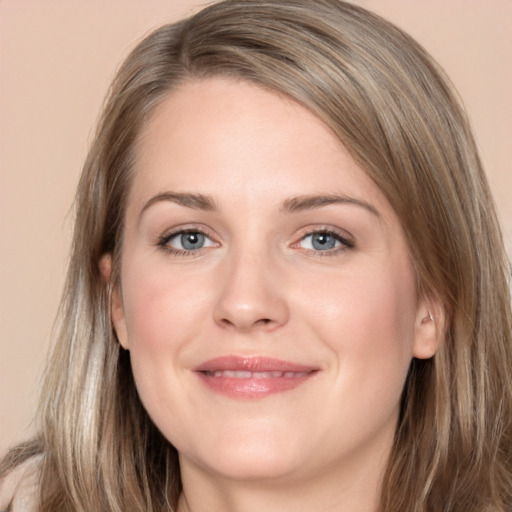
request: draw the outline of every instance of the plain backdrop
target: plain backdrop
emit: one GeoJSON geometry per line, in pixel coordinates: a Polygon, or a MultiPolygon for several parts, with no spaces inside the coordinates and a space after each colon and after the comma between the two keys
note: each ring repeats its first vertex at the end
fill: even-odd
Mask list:
{"type": "MultiPolygon", "coordinates": [[[[77,181],[103,97],[118,65],[136,43],[153,28],[196,11],[208,2],[191,0],[0,0],[0,451],[34,433],[32,418],[36,408],[42,367],[51,342],[51,332],[65,272],[71,221],[69,213],[77,181]]],[[[401,26],[423,44],[448,72],[467,107],[502,217],[508,251],[512,255],[512,143],[511,139],[512,101],[512,0],[353,0],[358,4],[373,10],[401,26]]]]}

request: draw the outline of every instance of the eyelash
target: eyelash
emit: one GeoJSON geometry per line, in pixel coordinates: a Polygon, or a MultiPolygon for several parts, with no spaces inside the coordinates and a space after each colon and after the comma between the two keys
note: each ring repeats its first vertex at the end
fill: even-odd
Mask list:
{"type": "Polygon", "coordinates": [[[341,235],[338,231],[325,227],[318,227],[307,230],[306,232],[302,233],[298,241],[293,243],[291,247],[296,247],[309,236],[318,235],[326,235],[332,237],[335,241],[340,243],[340,246],[330,249],[325,250],[303,249],[303,252],[307,255],[318,257],[326,257],[338,255],[339,253],[351,250],[355,248],[355,243],[345,235],[341,235]]]}
{"type": "Polygon", "coordinates": [[[190,226],[192,227],[183,228],[165,235],[161,236],[158,240],[156,245],[163,250],[172,255],[179,256],[193,256],[203,249],[204,247],[189,250],[185,249],[177,249],[169,245],[170,241],[182,235],[189,233],[200,234],[212,241],[214,245],[218,245],[213,239],[205,230],[198,227],[190,226]]]}
{"type": "MultiPolygon", "coordinates": [[[[339,232],[329,228],[318,227],[307,231],[301,234],[299,240],[291,245],[292,248],[298,248],[299,244],[304,241],[307,237],[315,235],[326,235],[332,237],[340,246],[325,250],[305,249],[301,249],[305,254],[311,256],[320,257],[333,256],[345,251],[351,250],[355,248],[355,243],[345,236],[342,236],[339,232]]],[[[160,237],[156,244],[161,249],[172,255],[179,256],[193,256],[206,247],[195,249],[177,249],[169,245],[170,241],[182,235],[189,233],[196,233],[204,236],[214,243],[210,246],[219,245],[203,228],[191,226],[192,227],[183,228],[160,237]]]]}

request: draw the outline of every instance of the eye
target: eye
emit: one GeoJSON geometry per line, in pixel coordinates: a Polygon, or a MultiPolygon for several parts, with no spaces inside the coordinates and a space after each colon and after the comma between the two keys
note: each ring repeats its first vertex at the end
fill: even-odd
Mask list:
{"type": "Polygon", "coordinates": [[[189,229],[185,230],[180,230],[167,235],[163,237],[159,240],[158,245],[176,254],[184,254],[196,251],[208,247],[216,246],[217,244],[208,236],[199,230],[189,229]]]}
{"type": "Polygon", "coordinates": [[[328,230],[318,230],[307,234],[300,239],[295,245],[298,247],[307,251],[330,253],[335,253],[341,250],[350,249],[354,247],[354,243],[350,240],[336,232],[328,230]]]}

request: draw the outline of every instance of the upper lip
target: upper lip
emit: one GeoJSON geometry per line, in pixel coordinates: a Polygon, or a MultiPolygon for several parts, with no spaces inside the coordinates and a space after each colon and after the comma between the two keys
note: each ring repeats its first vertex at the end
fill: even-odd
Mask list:
{"type": "Polygon", "coordinates": [[[232,371],[267,372],[310,372],[320,369],[317,367],[300,364],[268,357],[252,356],[247,357],[243,356],[223,356],[204,361],[192,370],[199,372],[232,371]]]}

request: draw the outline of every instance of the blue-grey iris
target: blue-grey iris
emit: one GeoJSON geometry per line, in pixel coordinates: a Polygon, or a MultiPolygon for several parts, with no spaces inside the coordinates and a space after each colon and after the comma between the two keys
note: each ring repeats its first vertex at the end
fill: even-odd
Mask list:
{"type": "Polygon", "coordinates": [[[311,240],[312,246],[315,250],[326,250],[333,249],[336,244],[336,239],[331,235],[327,233],[314,233],[311,240]]]}
{"type": "Polygon", "coordinates": [[[205,235],[197,232],[192,232],[186,233],[181,234],[180,239],[182,246],[185,250],[194,250],[202,248],[204,245],[205,239],[205,235]]]}

